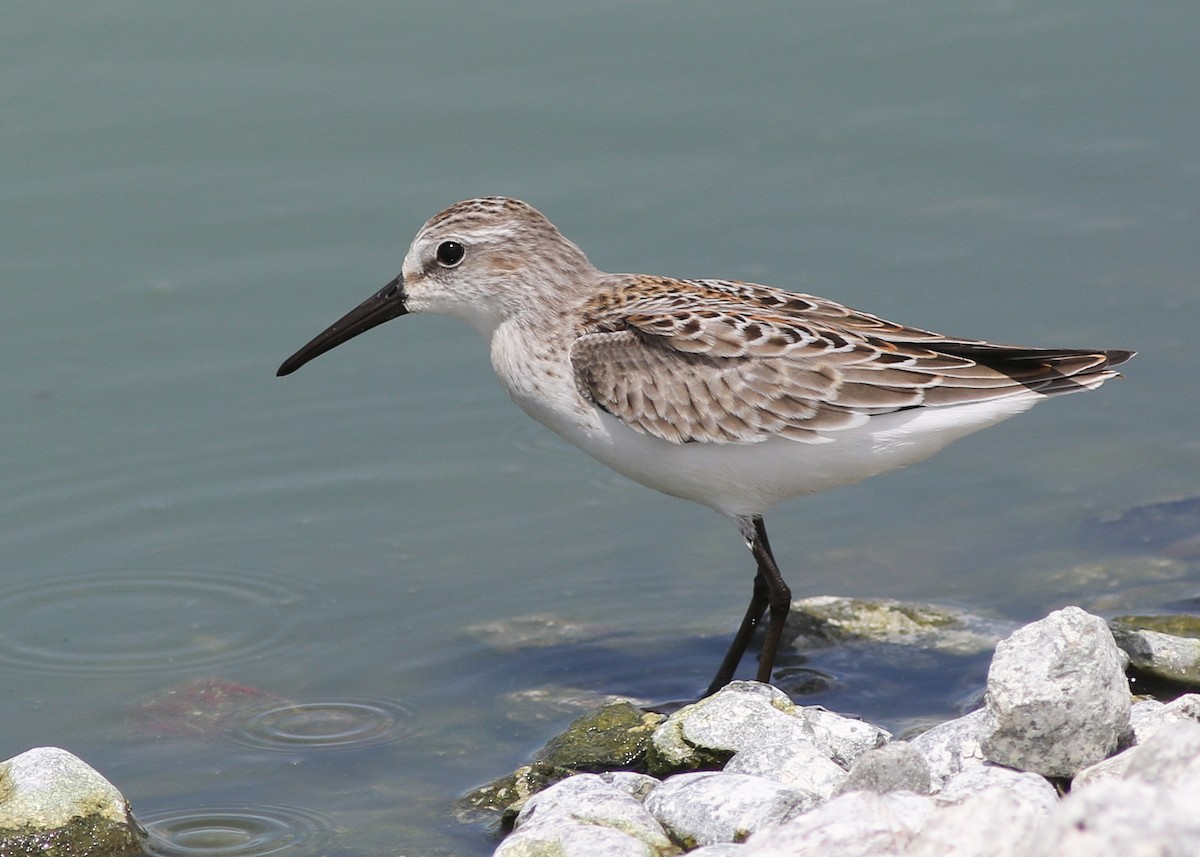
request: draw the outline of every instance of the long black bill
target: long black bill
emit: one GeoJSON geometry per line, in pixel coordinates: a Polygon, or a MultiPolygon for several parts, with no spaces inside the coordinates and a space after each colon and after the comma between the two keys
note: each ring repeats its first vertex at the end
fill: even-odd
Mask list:
{"type": "Polygon", "coordinates": [[[398,276],[379,291],[330,326],[282,363],[277,371],[277,377],[286,376],[320,355],[372,328],[407,313],[406,298],[402,276],[398,276]]]}

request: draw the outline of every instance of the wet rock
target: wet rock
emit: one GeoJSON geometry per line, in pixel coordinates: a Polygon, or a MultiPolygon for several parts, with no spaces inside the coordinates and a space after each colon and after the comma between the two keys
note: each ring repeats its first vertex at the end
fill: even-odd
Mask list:
{"type": "Polygon", "coordinates": [[[1053,810],[1059,802],[1058,790],[1041,775],[1030,772],[1022,772],[990,763],[970,767],[948,779],[937,796],[939,804],[956,804],[970,800],[979,794],[999,789],[1011,794],[1019,795],[1032,804],[1040,807],[1044,813],[1053,810]]]}
{"type": "Polygon", "coordinates": [[[25,855],[85,855],[89,857],[116,857],[141,854],[146,835],[134,819],[128,803],[118,790],[94,769],[68,751],[53,747],[34,748],[0,764],[0,853],[9,857],[25,855]]]}
{"type": "Polygon", "coordinates": [[[573,770],[535,763],[518,769],[512,773],[470,791],[455,802],[455,816],[464,823],[474,823],[498,819],[504,827],[510,827],[527,800],[542,790],[575,774],[573,770]]]}
{"type": "Polygon", "coordinates": [[[938,725],[915,737],[909,742],[924,758],[930,771],[932,788],[935,792],[951,777],[969,768],[983,764],[985,760],[981,747],[987,725],[987,713],[982,709],[938,725]]]}
{"type": "Polygon", "coordinates": [[[693,772],[670,776],[646,798],[646,807],[677,842],[685,847],[743,841],[752,833],[778,824],[814,805],[815,801],[811,796],[768,779],[752,775],[718,772],[693,772]]]}
{"type": "Polygon", "coordinates": [[[867,751],[855,761],[839,790],[843,793],[854,791],[869,791],[879,793],[906,791],[918,794],[927,794],[931,791],[930,770],[923,756],[912,746],[905,742],[897,742],[867,751]]]}
{"type": "Polygon", "coordinates": [[[599,710],[576,719],[564,732],[553,738],[535,756],[536,762],[582,772],[592,772],[636,768],[643,764],[655,730],[666,719],[663,715],[644,711],[625,701],[611,702],[599,710]]]}
{"type": "Polygon", "coordinates": [[[768,742],[783,743],[814,739],[813,728],[787,696],[776,688],[758,682],[736,681],[711,696],[677,711],[655,730],[648,759],[649,773],[657,775],[703,768],[720,768],[737,752],[747,746],[768,742]]]}
{"type": "Polygon", "coordinates": [[[794,601],[785,626],[784,643],[800,650],[866,642],[933,650],[963,655],[990,651],[1002,635],[1011,630],[1011,625],[982,618],[953,608],[883,599],[859,599],[829,596],[819,596],[794,601]]]}
{"type": "Polygon", "coordinates": [[[1033,831],[1046,815],[1047,809],[1043,803],[1021,792],[999,787],[994,787],[972,794],[960,803],[941,809],[932,815],[904,852],[904,857],[1024,857],[1028,852],[1033,831]]]}
{"type": "Polygon", "coordinates": [[[888,731],[864,721],[840,715],[818,706],[806,706],[799,711],[811,730],[812,741],[836,763],[847,769],[864,753],[888,743],[892,737],[888,731]]]}
{"type": "Polygon", "coordinates": [[[1124,616],[1113,619],[1110,626],[1117,643],[1128,656],[1131,667],[1161,679],[1193,686],[1200,686],[1200,617],[1185,615],[1167,616],[1124,616]]]}
{"type": "Polygon", "coordinates": [[[1104,620],[1069,606],[1017,631],[997,647],[988,676],[986,702],[987,724],[982,746],[986,758],[1008,766],[1054,776],[1070,776],[1111,754],[1128,723],[1131,697],[1123,669],[1122,658],[1104,620]]]}
{"type": "Polygon", "coordinates": [[[781,857],[785,855],[820,855],[824,857],[863,857],[901,854],[933,813],[935,806],[931,798],[904,792],[882,794],[861,791],[844,794],[817,808],[778,826],[751,836],[741,857],[781,857]]]}
{"type": "Polygon", "coordinates": [[[740,773],[761,776],[813,796],[816,802],[823,802],[831,798],[847,776],[847,772],[813,744],[805,741],[755,744],[740,751],[731,758],[724,768],[726,773],[740,773]]]}
{"type": "Polygon", "coordinates": [[[662,827],[639,800],[607,783],[595,774],[579,774],[555,784],[530,798],[516,819],[516,830],[503,845],[515,839],[522,851],[496,851],[503,855],[539,853],[531,850],[534,842],[551,841],[565,842],[563,833],[572,833],[572,848],[580,826],[603,829],[610,833],[585,832],[594,847],[604,842],[606,848],[621,848],[601,853],[626,854],[669,852],[674,848],[662,827]],[[639,851],[624,839],[630,839],[640,844],[643,850],[639,851]],[[622,837],[611,836],[618,832],[622,837]]]}

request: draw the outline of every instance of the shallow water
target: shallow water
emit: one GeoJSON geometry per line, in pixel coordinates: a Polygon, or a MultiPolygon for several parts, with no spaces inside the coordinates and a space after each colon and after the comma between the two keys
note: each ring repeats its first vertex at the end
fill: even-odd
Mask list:
{"type": "MultiPolygon", "coordinates": [[[[797,594],[835,593],[951,602],[1011,619],[1035,618],[1062,604],[1153,610],[1196,595],[1195,563],[1122,556],[1086,537],[1085,521],[1135,505],[1198,493],[1200,460],[1192,339],[1200,305],[1200,140],[1194,3],[613,3],[213,4],[172,7],[143,2],[12,6],[0,35],[5,246],[0,577],[3,758],[44,743],[68,747],[115,781],[173,854],[488,854],[485,831],[454,822],[454,796],[521,763],[573,713],[536,718],[519,694],[549,684],[675,700],[702,690],[748,597],[752,567],[734,531],[710,512],[623,482],[532,423],[506,400],[473,333],[444,318],[401,319],[279,381],[279,361],[395,274],[412,233],[436,210],[464,196],[505,192],[537,204],[604,269],[749,279],[822,294],[894,319],[956,334],[1035,344],[1140,348],[1124,382],[1047,406],[963,442],[915,469],[782,507],[767,519],[776,552],[797,594]],[[181,731],[179,710],[147,722],[139,708],[199,679],[261,691],[265,705],[234,723],[181,731]],[[584,624],[581,634],[539,647],[498,647],[472,625],[530,613],[584,624]]],[[[839,690],[817,701],[896,723],[953,712],[979,685],[982,663],[898,674],[837,663],[839,690]]]]}

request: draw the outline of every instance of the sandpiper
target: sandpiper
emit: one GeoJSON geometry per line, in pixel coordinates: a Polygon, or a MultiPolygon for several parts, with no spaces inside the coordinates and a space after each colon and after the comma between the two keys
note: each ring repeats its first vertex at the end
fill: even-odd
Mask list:
{"type": "Polygon", "coordinates": [[[464,320],[488,339],[493,369],[513,399],[529,415],[617,472],[656,490],[707,505],[734,522],[758,564],[750,604],[708,692],[729,683],[761,618],[768,617],[756,679],[768,683],[791,597],[769,545],[762,516],[779,501],[851,483],[919,461],[959,438],[1017,414],[1048,397],[1096,388],[1118,374],[1113,368],[1134,356],[1132,351],[1022,347],[950,337],[884,320],[825,299],[757,284],[602,272],[540,212],[518,199],[491,197],[462,201],[435,215],[417,232],[397,277],[313,339],[278,367],[280,377],[384,321],[408,314],[436,312],[464,320]]]}

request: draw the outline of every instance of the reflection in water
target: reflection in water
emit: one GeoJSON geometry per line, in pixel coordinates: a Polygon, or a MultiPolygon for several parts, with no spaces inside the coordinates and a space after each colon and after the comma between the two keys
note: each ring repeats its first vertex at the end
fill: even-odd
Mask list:
{"type": "Polygon", "coordinates": [[[303,594],[294,584],[207,570],[181,572],[150,569],[118,571],[40,579],[27,585],[7,588],[0,594],[0,614],[6,618],[0,629],[0,661],[5,667],[40,672],[50,671],[80,675],[176,672],[184,669],[221,665],[255,656],[295,638],[291,627],[303,594]]]}

